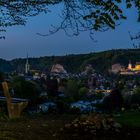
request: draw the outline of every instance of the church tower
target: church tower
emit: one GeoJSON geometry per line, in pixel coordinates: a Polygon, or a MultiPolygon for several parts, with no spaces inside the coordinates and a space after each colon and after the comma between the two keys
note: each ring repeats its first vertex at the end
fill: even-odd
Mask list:
{"type": "Polygon", "coordinates": [[[131,70],[132,69],[132,65],[130,60],[129,59],[128,69],[131,70]]]}
{"type": "Polygon", "coordinates": [[[28,74],[30,69],[30,67],[28,59],[28,53],[27,56],[25,66],[25,73],[28,74]]]}

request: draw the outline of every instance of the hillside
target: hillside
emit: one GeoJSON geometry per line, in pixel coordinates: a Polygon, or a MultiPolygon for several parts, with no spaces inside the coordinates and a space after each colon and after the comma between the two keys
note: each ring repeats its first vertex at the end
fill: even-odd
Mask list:
{"type": "MultiPolygon", "coordinates": [[[[128,63],[130,59],[133,65],[134,64],[139,61],[140,61],[140,49],[121,49],[117,50],[112,50],[94,53],[84,54],[73,55],[59,56],[53,56],[47,57],[49,56],[37,58],[29,58],[29,62],[31,67],[31,69],[36,69],[44,71],[49,71],[53,64],[59,63],[59,64],[63,65],[65,69],[69,72],[73,73],[82,71],[87,64],[92,64],[93,68],[97,71],[101,72],[105,72],[110,68],[112,64],[116,63],[120,63],[126,66],[127,66],[128,63]]],[[[7,60],[0,59],[0,71],[4,72],[8,72],[15,71],[23,72],[24,70],[26,59],[22,59],[21,58],[17,59],[14,59],[10,61],[5,61],[7,60]]]]}

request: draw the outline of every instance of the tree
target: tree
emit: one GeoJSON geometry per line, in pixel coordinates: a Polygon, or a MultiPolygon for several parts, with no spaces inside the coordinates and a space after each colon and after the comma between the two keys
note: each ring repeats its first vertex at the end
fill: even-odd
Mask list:
{"type": "Polygon", "coordinates": [[[66,94],[67,96],[72,98],[76,100],[80,98],[79,97],[78,93],[79,89],[78,84],[76,79],[69,79],[67,83],[66,90],[66,94]]]}
{"type": "MultiPolygon", "coordinates": [[[[79,35],[81,31],[89,31],[92,38],[94,31],[105,31],[109,29],[110,28],[115,29],[116,25],[120,24],[120,20],[128,18],[124,15],[124,13],[125,9],[122,8],[122,4],[125,2],[121,0],[63,0],[64,9],[62,11],[62,21],[58,27],[53,26],[53,28],[54,29],[50,30],[50,34],[52,34],[62,29],[63,29],[65,33],[69,36],[75,36],[79,35]]],[[[133,6],[137,9],[138,13],[138,21],[140,21],[140,1],[138,0],[127,0],[125,1],[126,7],[127,10],[133,6]]],[[[49,34],[46,34],[42,36],[45,36],[49,34]]],[[[38,34],[41,35],[43,34],[38,34]]]]}
{"type": "Polygon", "coordinates": [[[134,35],[131,35],[130,31],[129,33],[131,41],[135,42],[133,44],[134,48],[140,48],[140,32],[138,32],[134,35]]]}
{"type": "Polygon", "coordinates": [[[41,12],[48,12],[48,7],[47,9],[48,4],[54,4],[58,2],[58,0],[29,0],[0,0],[0,12],[1,10],[0,17],[0,27],[5,27],[15,25],[25,25],[27,18],[31,16],[35,16],[39,14],[41,12]]]}
{"type": "MultiPolygon", "coordinates": [[[[41,12],[48,12],[48,10],[47,6],[51,4],[55,4],[60,1],[56,0],[25,0],[0,0],[0,32],[6,31],[3,28],[10,26],[17,25],[25,25],[28,17],[35,16],[39,14],[41,12]]],[[[0,39],[5,38],[4,36],[0,34],[0,39]]]]}
{"type": "Polygon", "coordinates": [[[119,21],[127,18],[124,14],[124,9],[122,8],[122,4],[125,3],[126,5],[126,9],[133,7],[138,11],[138,21],[140,21],[140,1],[138,0],[125,0],[125,2],[122,0],[30,0],[32,1],[26,0],[0,0],[0,8],[1,12],[0,17],[0,27],[5,27],[15,25],[25,25],[27,18],[31,16],[35,16],[39,14],[40,12],[44,12],[47,13],[48,11],[48,6],[51,4],[62,3],[64,7],[62,11],[62,21],[58,27],[54,27],[50,32],[52,34],[60,30],[61,29],[63,29],[67,35],[78,35],[82,31],[88,31],[92,34],[96,31],[104,31],[110,28],[115,29],[116,25],[120,23],[117,21],[119,21]]]}
{"type": "Polygon", "coordinates": [[[107,111],[120,110],[123,106],[123,102],[124,104],[123,98],[121,94],[121,93],[118,88],[114,88],[107,97],[106,95],[105,98],[103,100],[103,105],[104,109],[109,110],[107,111]]]}
{"type": "Polygon", "coordinates": [[[41,89],[40,88],[35,82],[27,81],[22,77],[14,77],[12,85],[14,90],[14,96],[16,97],[23,98],[31,100],[29,101],[30,105],[36,105],[38,103],[40,94],[41,93],[41,89]]]}
{"type": "Polygon", "coordinates": [[[131,102],[132,106],[134,104],[139,104],[140,106],[140,86],[138,86],[135,90],[134,88],[134,92],[131,97],[131,102]]]}

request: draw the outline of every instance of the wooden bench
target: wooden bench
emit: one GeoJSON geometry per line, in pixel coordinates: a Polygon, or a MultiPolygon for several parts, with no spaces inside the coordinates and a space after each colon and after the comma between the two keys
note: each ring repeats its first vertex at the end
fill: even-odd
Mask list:
{"type": "MultiPolygon", "coordinates": [[[[9,91],[8,85],[7,82],[2,82],[3,91],[5,98],[5,99],[7,103],[7,105],[8,115],[10,119],[17,118],[19,118],[21,115],[21,113],[26,106],[27,108],[28,102],[28,100],[27,99],[13,98],[10,96],[9,91]]],[[[4,100],[4,97],[3,98],[4,100]]]]}

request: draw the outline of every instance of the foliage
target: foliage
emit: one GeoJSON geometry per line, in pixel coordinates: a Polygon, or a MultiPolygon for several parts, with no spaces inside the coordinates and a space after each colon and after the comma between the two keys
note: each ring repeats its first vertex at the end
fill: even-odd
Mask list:
{"type": "Polygon", "coordinates": [[[64,101],[66,100],[60,99],[56,101],[57,106],[57,110],[60,114],[61,113],[67,112],[70,108],[69,104],[67,103],[69,102],[64,101]]]}
{"type": "Polygon", "coordinates": [[[5,121],[9,120],[9,118],[3,110],[0,110],[0,121],[5,121]]]}
{"type": "Polygon", "coordinates": [[[0,81],[3,81],[4,79],[4,73],[2,72],[0,72],[0,81]]]}
{"type": "Polygon", "coordinates": [[[48,1],[40,0],[41,1],[34,0],[30,1],[24,0],[26,1],[20,0],[10,0],[12,1],[6,0],[1,0],[0,3],[1,10],[0,19],[0,27],[5,27],[15,25],[25,25],[27,18],[27,17],[34,16],[38,15],[40,12],[46,12],[48,11],[47,9],[47,5],[49,4],[53,4],[55,3],[58,1],[56,0],[56,2],[55,1],[47,0],[48,1]]]}
{"type": "Polygon", "coordinates": [[[84,85],[83,87],[81,83],[82,82],[78,83],[78,80],[74,79],[69,79],[67,83],[66,92],[66,93],[69,98],[74,98],[72,99],[77,100],[84,96],[88,93],[88,87],[87,89],[84,85]]]}
{"type": "Polygon", "coordinates": [[[120,116],[119,117],[115,117],[116,120],[123,125],[131,127],[136,127],[140,128],[140,118],[139,120],[140,116],[140,112],[138,111],[133,111],[127,110],[129,111],[122,112],[120,116]]]}
{"type": "MultiPolygon", "coordinates": [[[[72,31],[72,35],[78,35],[80,31],[90,30],[103,30],[103,31],[108,28],[112,28],[114,29],[116,25],[118,20],[120,21],[122,19],[126,19],[126,16],[124,15],[122,7],[121,8],[122,3],[125,3],[122,0],[114,0],[116,1],[108,0],[101,0],[103,1],[97,0],[87,0],[83,1],[77,0],[79,1],[73,1],[65,0],[64,2],[63,21],[60,27],[60,29],[64,29],[66,33],[70,34],[70,33],[66,31],[72,31]]],[[[125,2],[126,5],[126,9],[128,9],[132,7],[132,5],[134,5],[138,11],[138,14],[140,17],[139,13],[140,9],[140,5],[138,0],[126,0],[125,2]]]]}
{"type": "Polygon", "coordinates": [[[107,111],[111,112],[114,111],[119,111],[123,106],[124,101],[121,93],[118,89],[113,89],[108,96],[105,96],[103,100],[103,108],[107,111]]]}
{"type": "Polygon", "coordinates": [[[72,97],[77,100],[79,98],[78,95],[78,90],[79,90],[77,81],[74,79],[70,79],[67,81],[66,94],[68,97],[72,97]]]}
{"type": "Polygon", "coordinates": [[[104,96],[106,96],[102,93],[95,93],[94,99],[97,100],[103,99],[104,96]]]}
{"type": "Polygon", "coordinates": [[[109,0],[63,0],[65,1],[59,0],[42,0],[38,1],[36,0],[28,1],[18,0],[14,0],[10,1],[6,0],[5,1],[1,0],[0,3],[1,10],[0,19],[0,27],[4,27],[16,25],[25,25],[26,21],[28,17],[35,16],[42,12],[48,13],[48,5],[53,4],[59,3],[63,4],[62,15],[62,20],[59,26],[52,29],[50,32],[52,34],[62,29],[64,30],[66,34],[70,36],[73,35],[77,36],[82,31],[88,31],[92,34],[94,30],[104,31],[111,27],[113,30],[118,23],[119,20],[126,19],[126,17],[124,14],[124,10],[121,5],[125,3],[125,9],[130,9],[133,5],[137,11],[138,15],[138,22],[140,19],[140,4],[139,0],[126,0],[125,2],[121,0],[113,0],[115,1],[109,0]]]}
{"type": "Polygon", "coordinates": [[[81,87],[81,83],[82,82],[78,83],[78,80],[74,79],[69,79],[67,83],[66,90],[66,94],[68,97],[69,98],[75,100],[79,100],[80,98],[85,96],[88,92],[88,88],[87,88],[84,86],[81,87]]]}
{"type": "Polygon", "coordinates": [[[132,91],[124,90],[122,92],[124,103],[124,105],[126,109],[130,109],[131,107],[132,95],[132,91]]]}
{"type": "Polygon", "coordinates": [[[84,87],[81,87],[79,90],[79,96],[82,97],[80,96],[85,96],[88,92],[89,91],[88,88],[84,87]]]}
{"type": "Polygon", "coordinates": [[[23,77],[15,77],[13,81],[13,88],[15,92],[15,95],[14,96],[16,97],[29,99],[31,101],[28,103],[34,104],[38,103],[39,96],[41,91],[40,90],[40,89],[36,83],[30,81],[26,81],[23,77]]]}
{"type": "Polygon", "coordinates": [[[134,35],[130,34],[130,33],[129,31],[130,38],[133,43],[133,47],[136,48],[140,48],[140,42],[139,44],[140,38],[140,31],[138,32],[134,35]]]}
{"type": "Polygon", "coordinates": [[[127,108],[131,109],[129,108],[134,109],[138,109],[140,105],[140,87],[138,87],[132,91],[128,91],[124,90],[123,93],[124,104],[125,108],[126,108],[129,109],[127,108]]]}
{"type": "Polygon", "coordinates": [[[140,106],[140,86],[138,87],[134,90],[134,94],[133,92],[131,99],[132,97],[131,101],[131,104],[139,104],[140,106]]]}

